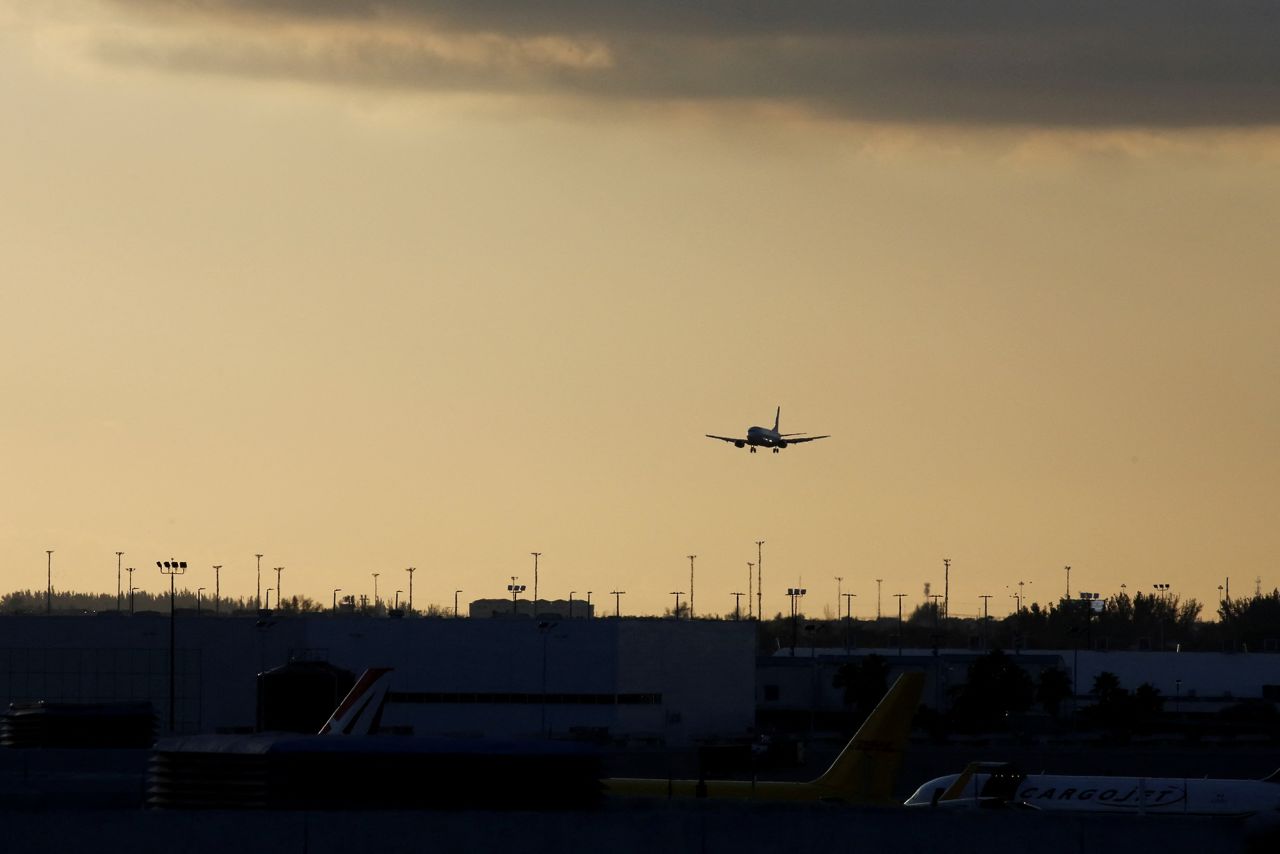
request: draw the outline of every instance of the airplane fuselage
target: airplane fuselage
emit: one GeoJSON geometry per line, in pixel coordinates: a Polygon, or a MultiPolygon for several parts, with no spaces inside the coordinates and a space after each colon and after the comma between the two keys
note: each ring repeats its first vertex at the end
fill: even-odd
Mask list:
{"type": "Polygon", "coordinates": [[[786,448],[786,440],[778,433],[768,428],[753,426],[748,429],[746,438],[747,444],[753,448],[757,447],[780,448],[786,448]]]}
{"type": "Polygon", "coordinates": [[[995,801],[1027,806],[1047,811],[1243,816],[1280,810],[1280,783],[1262,780],[1044,775],[1025,775],[1012,787],[1002,792],[993,792],[992,775],[974,772],[966,781],[963,774],[948,775],[925,783],[906,801],[906,805],[950,807],[978,806],[995,801]]]}

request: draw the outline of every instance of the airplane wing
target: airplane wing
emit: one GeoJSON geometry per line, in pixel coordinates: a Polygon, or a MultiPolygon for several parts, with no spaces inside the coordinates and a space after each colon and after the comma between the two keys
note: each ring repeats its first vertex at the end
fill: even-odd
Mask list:
{"type": "Polygon", "coordinates": [[[824,438],[829,438],[829,435],[822,435],[820,436],[794,438],[789,438],[785,441],[788,445],[793,444],[812,441],[824,438]]]}
{"type": "Polygon", "coordinates": [[[703,434],[707,437],[733,443],[746,443],[748,440],[741,438],[733,438],[708,434],[703,434]]]}

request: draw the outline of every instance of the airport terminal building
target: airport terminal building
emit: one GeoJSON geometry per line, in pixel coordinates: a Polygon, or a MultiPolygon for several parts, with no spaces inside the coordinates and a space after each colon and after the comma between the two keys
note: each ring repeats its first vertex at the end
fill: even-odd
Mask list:
{"type": "MultiPolygon", "coordinates": [[[[754,624],[747,622],[610,619],[576,620],[389,618],[350,615],[213,617],[179,613],[177,621],[173,712],[175,733],[252,731],[260,720],[257,675],[293,662],[323,662],[356,675],[368,667],[394,667],[382,724],[389,730],[403,734],[519,738],[536,735],[683,745],[708,737],[745,736],[752,730],[755,714],[754,624]]],[[[169,730],[169,617],[157,614],[92,616],[21,616],[0,618],[0,702],[89,702],[148,700],[155,706],[162,730],[169,730]]]]}
{"type": "MultiPolygon", "coordinates": [[[[734,740],[767,730],[817,731],[839,729],[849,712],[833,679],[842,664],[873,653],[886,658],[891,677],[905,669],[925,672],[924,705],[945,709],[978,652],[968,650],[806,649],[758,658],[754,622],[653,619],[538,619],[509,615],[500,619],[390,618],[354,614],[212,616],[178,612],[172,705],[173,733],[242,732],[281,727],[271,704],[295,691],[261,692],[259,675],[308,664],[355,676],[368,667],[394,667],[382,726],[400,734],[516,738],[539,736],[641,744],[687,745],[706,740],[734,740]]],[[[159,614],[92,616],[12,616],[0,618],[0,702],[148,701],[154,706],[162,732],[170,731],[169,617],[159,614]]],[[[1185,713],[1212,712],[1243,700],[1280,700],[1280,654],[1047,651],[1024,651],[1015,657],[1034,680],[1045,667],[1065,670],[1077,686],[1075,707],[1091,704],[1090,688],[1099,672],[1113,672],[1128,690],[1146,681],[1161,691],[1167,709],[1185,713]]]]}

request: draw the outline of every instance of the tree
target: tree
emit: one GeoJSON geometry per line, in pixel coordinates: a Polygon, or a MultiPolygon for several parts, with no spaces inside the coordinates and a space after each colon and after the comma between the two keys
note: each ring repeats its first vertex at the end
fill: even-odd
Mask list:
{"type": "Polygon", "coordinates": [[[1162,702],[1156,689],[1145,683],[1138,688],[1137,696],[1120,686],[1119,678],[1113,672],[1105,671],[1096,675],[1091,693],[1096,697],[1096,703],[1080,714],[1083,720],[1126,737],[1137,728],[1148,726],[1159,713],[1162,702]]]}
{"type": "Polygon", "coordinates": [[[1131,701],[1131,725],[1137,728],[1146,729],[1156,722],[1162,714],[1164,701],[1159,690],[1148,683],[1143,683],[1134,690],[1131,701]]]}
{"type": "Polygon", "coordinates": [[[952,717],[957,727],[967,731],[988,731],[1006,728],[1008,714],[1025,712],[1034,700],[1035,689],[1031,678],[1023,668],[1001,650],[995,650],[990,653],[975,659],[969,668],[966,683],[956,690],[952,710],[952,717]]]}
{"type": "Polygon", "coordinates": [[[1102,671],[1096,675],[1090,693],[1097,698],[1098,704],[1102,705],[1114,703],[1119,697],[1127,693],[1120,685],[1118,676],[1110,671],[1102,671]]]}
{"type": "Polygon", "coordinates": [[[1071,696],[1072,690],[1071,677],[1061,668],[1054,667],[1042,670],[1036,689],[1036,699],[1045,711],[1054,718],[1058,717],[1062,702],[1071,696]]]}

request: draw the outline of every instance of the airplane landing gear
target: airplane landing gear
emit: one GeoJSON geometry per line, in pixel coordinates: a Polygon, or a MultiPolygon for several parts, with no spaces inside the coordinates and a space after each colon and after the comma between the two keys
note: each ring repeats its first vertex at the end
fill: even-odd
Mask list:
{"type": "Polygon", "coordinates": [[[757,448],[753,446],[749,449],[751,454],[757,453],[757,448]]]}
{"type": "Polygon", "coordinates": [[[775,448],[772,449],[774,454],[775,454],[779,453],[780,449],[775,447],[775,448]]]}

